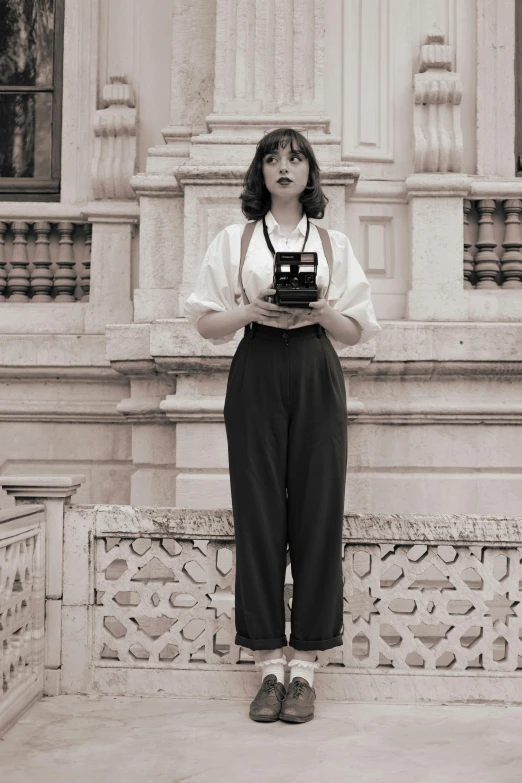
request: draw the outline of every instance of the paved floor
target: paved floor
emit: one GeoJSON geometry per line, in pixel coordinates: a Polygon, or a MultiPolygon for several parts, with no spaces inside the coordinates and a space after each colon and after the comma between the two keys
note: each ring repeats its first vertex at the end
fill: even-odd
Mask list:
{"type": "Polygon", "coordinates": [[[314,720],[306,724],[258,724],[247,718],[248,702],[111,697],[63,696],[41,700],[0,740],[0,778],[7,783],[209,783],[331,783],[454,783],[522,783],[522,707],[485,706],[410,706],[317,702],[314,720]]]}

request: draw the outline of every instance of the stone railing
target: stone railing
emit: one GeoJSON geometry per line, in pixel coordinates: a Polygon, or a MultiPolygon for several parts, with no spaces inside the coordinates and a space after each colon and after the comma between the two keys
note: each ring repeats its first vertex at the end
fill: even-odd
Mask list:
{"type": "Polygon", "coordinates": [[[482,289],[522,289],[522,228],[521,223],[522,199],[518,198],[498,199],[464,199],[464,287],[482,289]]]}
{"type": "MultiPolygon", "coordinates": [[[[344,645],[318,654],[317,698],[334,700],[463,702],[486,701],[522,703],[521,579],[522,523],[517,519],[464,516],[426,517],[347,515],[344,522],[344,645]]],[[[90,691],[111,694],[158,694],[185,697],[243,698],[254,691],[259,677],[250,651],[234,645],[233,593],[235,574],[232,512],[110,506],[73,506],[65,509],[64,538],[64,573],[61,692],[90,691]]],[[[291,570],[288,566],[285,593],[287,633],[289,629],[292,589],[291,570]]]]}
{"type": "Polygon", "coordinates": [[[13,723],[28,706],[43,693],[44,678],[44,580],[45,558],[45,524],[42,505],[30,505],[0,512],[0,734],[13,723]]]}
{"type": "Polygon", "coordinates": [[[133,253],[133,240],[137,240],[136,227],[139,221],[139,207],[136,202],[111,200],[78,205],[55,203],[28,203],[6,202],[0,205],[0,334],[9,333],[103,333],[107,323],[130,323],[133,313],[131,294],[131,261],[133,253]]]}
{"type": "Polygon", "coordinates": [[[44,220],[31,222],[20,220],[9,222],[0,220],[0,301],[19,302],[72,302],[89,300],[92,229],[92,224],[67,221],[55,223],[44,220]]]}

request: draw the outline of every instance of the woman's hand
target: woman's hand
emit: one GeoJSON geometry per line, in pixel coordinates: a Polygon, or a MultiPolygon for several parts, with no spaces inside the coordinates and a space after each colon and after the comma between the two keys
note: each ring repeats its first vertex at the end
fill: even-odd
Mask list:
{"type": "Polygon", "coordinates": [[[275,289],[268,288],[260,290],[256,298],[250,304],[245,306],[246,311],[250,322],[255,322],[278,328],[289,328],[291,324],[294,313],[290,308],[285,308],[279,305],[265,301],[265,297],[273,295],[276,293],[275,289]]]}

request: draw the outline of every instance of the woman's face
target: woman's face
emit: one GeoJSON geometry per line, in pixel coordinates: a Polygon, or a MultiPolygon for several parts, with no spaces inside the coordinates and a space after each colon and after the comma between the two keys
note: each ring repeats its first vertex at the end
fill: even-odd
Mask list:
{"type": "Polygon", "coordinates": [[[292,151],[289,141],[285,146],[265,155],[262,166],[262,170],[266,187],[272,196],[285,201],[297,198],[304,190],[308,182],[309,170],[309,163],[304,154],[298,151],[292,151]]]}

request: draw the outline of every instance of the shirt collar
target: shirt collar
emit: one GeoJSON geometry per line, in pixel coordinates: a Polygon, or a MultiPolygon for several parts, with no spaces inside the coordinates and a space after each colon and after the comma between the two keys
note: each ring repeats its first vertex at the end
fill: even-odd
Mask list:
{"type": "MultiPolygon", "coordinates": [[[[275,219],[270,209],[265,216],[265,220],[268,232],[270,234],[277,228],[282,235],[282,232],[279,225],[275,219]]],[[[303,237],[306,235],[307,219],[306,215],[304,214],[293,233],[296,231],[300,232],[303,237]]]]}

